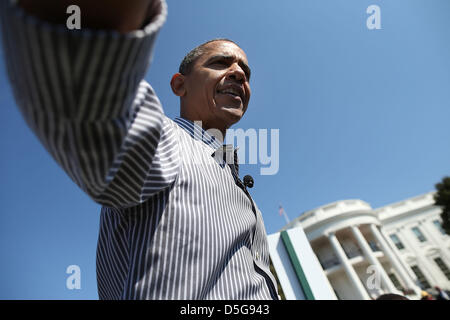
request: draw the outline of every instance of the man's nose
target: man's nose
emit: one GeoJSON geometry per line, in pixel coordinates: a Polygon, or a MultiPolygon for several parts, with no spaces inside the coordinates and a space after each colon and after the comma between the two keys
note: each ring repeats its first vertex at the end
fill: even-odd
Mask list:
{"type": "Polygon", "coordinates": [[[227,75],[227,78],[231,80],[237,81],[241,83],[243,83],[244,82],[246,78],[245,73],[240,66],[236,63],[231,66],[227,75]]]}

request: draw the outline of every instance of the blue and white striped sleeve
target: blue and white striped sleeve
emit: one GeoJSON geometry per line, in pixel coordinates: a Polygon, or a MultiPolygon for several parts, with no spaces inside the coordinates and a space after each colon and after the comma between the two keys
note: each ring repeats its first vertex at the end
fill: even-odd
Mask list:
{"type": "Polygon", "coordinates": [[[162,0],[159,12],[153,12],[151,20],[143,29],[124,34],[113,31],[68,30],[65,26],[50,24],[27,14],[8,0],[0,0],[0,11],[5,59],[16,102],[28,125],[35,133],[43,145],[74,182],[95,201],[108,207],[126,207],[136,205],[170,184],[175,178],[177,170],[177,147],[173,129],[164,116],[161,105],[151,86],[143,80],[149,66],[156,37],[166,18],[166,3],[162,0]]]}

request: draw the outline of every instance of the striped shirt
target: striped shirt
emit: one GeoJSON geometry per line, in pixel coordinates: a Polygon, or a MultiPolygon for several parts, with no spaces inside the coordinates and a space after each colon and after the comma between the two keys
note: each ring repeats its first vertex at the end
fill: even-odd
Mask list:
{"type": "Polygon", "coordinates": [[[172,120],[167,118],[152,87],[143,79],[150,64],[155,38],[166,18],[166,5],[163,0],[160,12],[154,12],[146,27],[124,35],[111,31],[69,30],[62,26],[50,24],[28,15],[6,0],[1,0],[0,10],[6,63],[15,98],[25,120],[51,155],[77,185],[96,202],[102,205],[97,254],[97,280],[100,299],[277,299],[276,283],[269,269],[269,256],[265,229],[261,213],[240,178],[235,149],[222,145],[194,122],[179,118],[172,120]],[[224,163],[223,158],[231,152],[235,162],[224,163]]]}

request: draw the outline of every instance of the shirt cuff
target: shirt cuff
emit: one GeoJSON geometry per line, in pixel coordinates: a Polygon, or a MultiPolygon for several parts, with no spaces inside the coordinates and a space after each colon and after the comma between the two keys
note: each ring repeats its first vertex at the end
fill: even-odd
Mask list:
{"type": "MultiPolygon", "coordinates": [[[[55,96],[39,110],[34,111],[47,113],[78,121],[98,121],[126,116],[133,101],[139,82],[143,80],[152,60],[154,44],[158,33],[167,18],[167,6],[165,0],[156,0],[154,7],[157,12],[149,12],[148,23],[140,29],[126,33],[120,33],[114,30],[96,30],[83,27],[81,19],[81,29],[69,30],[65,25],[49,23],[29,14],[9,0],[0,0],[0,22],[2,22],[5,54],[8,69],[18,103],[23,105],[28,98],[23,92],[17,92],[18,88],[30,88],[37,83],[44,89],[42,96],[55,96]],[[105,90],[105,86],[117,88],[117,92],[105,90]],[[33,80],[41,78],[46,82],[33,80]],[[60,92],[63,98],[57,100],[60,92]],[[99,114],[97,108],[103,111],[99,114]]],[[[35,104],[30,108],[36,108],[35,104]]]]}

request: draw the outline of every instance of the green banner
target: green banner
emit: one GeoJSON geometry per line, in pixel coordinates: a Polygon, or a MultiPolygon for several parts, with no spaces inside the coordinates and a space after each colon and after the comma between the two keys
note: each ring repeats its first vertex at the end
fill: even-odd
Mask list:
{"type": "Polygon", "coordinates": [[[281,235],[282,240],[290,258],[290,260],[295,271],[301,287],[307,300],[315,300],[313,293],[305,275],[300,262],[287,232],[282,230],[281,235]]]}

